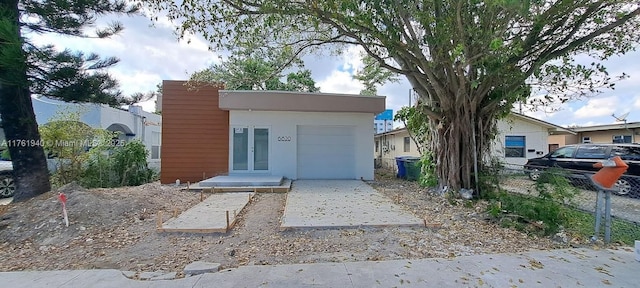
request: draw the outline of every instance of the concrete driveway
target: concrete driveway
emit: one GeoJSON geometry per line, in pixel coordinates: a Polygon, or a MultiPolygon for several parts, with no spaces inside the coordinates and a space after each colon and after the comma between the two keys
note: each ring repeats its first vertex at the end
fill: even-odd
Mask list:
{"type": "Polygon", "coordinates": [[[369,226],[424,226],[424,221],[398,205],[394,204],[390,199],[381,194],[364,182],[357,180],[297,180],[292,184],[292,189],[287,195],[286,205],[280,227],[284,229],[295,228],[345,228],[369,226]]]}

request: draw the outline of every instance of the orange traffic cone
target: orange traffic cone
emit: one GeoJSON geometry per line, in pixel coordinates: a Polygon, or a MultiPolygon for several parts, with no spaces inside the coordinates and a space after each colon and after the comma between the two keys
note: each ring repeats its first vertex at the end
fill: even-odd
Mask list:
{"type": "Polygon", "coordinates": [[[594,164],[593,167],[597,168],[601,168],[598,172],[593,175],[592,178],[595,182],[606,188],[612,188],[618,179],[625,173],[629,166],[618,156],[616,156],[606,161],[611,163],[605,163],[599,162],[594,164]]]}

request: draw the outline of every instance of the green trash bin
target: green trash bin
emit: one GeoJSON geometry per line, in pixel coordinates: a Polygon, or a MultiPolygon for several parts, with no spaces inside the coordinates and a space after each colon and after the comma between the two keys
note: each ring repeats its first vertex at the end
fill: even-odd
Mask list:
{"type": "Polygon", "coordinates": [[[419,179],[421,171],[421,167],[420,158],[418,157],[408,157],[403,160],[405,167],[406,175],[406,179],[412,181],[416,181],[419,179]]]}

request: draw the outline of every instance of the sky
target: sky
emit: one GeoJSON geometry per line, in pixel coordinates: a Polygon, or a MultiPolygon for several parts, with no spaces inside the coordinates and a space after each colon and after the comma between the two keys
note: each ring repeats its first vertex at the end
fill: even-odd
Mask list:
{"type": "MultiPolygon", "coordinates": [[[[108,70],[120,83],[122,91],[127,95],[139,92],[155,91],[157,85],[163,80],[187,80],[192,73],[203,69],[219,61],[218,54],[208,50],[208,43],[198,36],[192,35],[182,40],[178,40],[171,23],[161,18],[159,22],[151,22],[148,18],[141,16],[123,16],[114,18],[125,26],[124,32],[107,39],[80,38],[48,34],[40,35],[27,35],[33,43],[41,45],[52,44],[59,49],[79,50],[88,53],[96,53],[103,57],[113,56],[119,58],[121,62],[108,70]]],[[[627,122],[640,122],[640,49],[619,57],[615,57],[604,63],[611,75],[629,74],[629,78],[616,82],[616,90],[605,90],[603,93],[559,106],[555,112],[533,111],[522,109],[524,114],[561,126],[585,126],[618,123],[612,114],[619,116],[628,113],[627,122]]],[[[310,70],[315,81],[321,92],[357,94],[364,87],[351,76],[363,66],[357,48],[347,48],[342,55],[333,56],[312,54],[303,56],[305,67],[310,70]]],[[[398,83],[390,83],[378,88],[378,94],[386,97],[387,109],[397,110],[410,104],[410,84],[401,76],[398,83]]],[[[143,109],[154,112],[154,100],[142,103],[143,109]]],[[[115,19],[104,19],[101,21],[111,21],[115,19]]]]}

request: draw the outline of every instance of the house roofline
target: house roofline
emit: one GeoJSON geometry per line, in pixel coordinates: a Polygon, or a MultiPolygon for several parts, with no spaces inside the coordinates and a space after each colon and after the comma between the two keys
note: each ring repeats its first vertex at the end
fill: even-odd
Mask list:
{"type": "Polygon", "coordinates": [[[578,134],[574,131],[552,123],[548,122],[529,116],[515,112],[514,113],[513,111],[509,114],[522,119],[526,121],[533,122],[540,125],[547,126],[549,129],[549,133],[552,135],[564,135],[568,134],[572,135],[576,135],[578,134]]]}
{"type": "Polygon", "coordinates": [[[576,132],[588,132],[597,131],[610,130],[631,129],[640,128],[640,122],[632,122],[628,123],[610,124],[578,127],[570,128],[572,130],[576,132]]]}
{"type": "Polygon", "coordinates": [[[219,109],[226,110],[272,111],[324,112],[335,112],[368,113],[377,114],[385,110],[385,101],[386,97],[380,96],[368,96],[344,94],[315,93],[307,92],[277,91],[231,90],[219,90],[219,109]]]}
{"type": "MultiPolygon", "coordinates": [[[[554,130],[549,130],[550,134],[559,135],[566,134],[577,135],[576,132],[558,125],[551,123],[535,118],[514,112],[509,115],[514,115],[514,116],[526,121],[533,122],[537,124],[545,126],[554,130]]],[[[374,136],[380,136],[397,134],[407,130],[405,126],[400,128],[397,128],[393,130],[377,134],[374,136]]]]}
{"type": "Polygon", "coordinates": [[[376,134],[373,136],[379,136],[392,135],[401,133],[405,131],[407,131],[406,127],[401,127],[399,128],[398,128],[388,131],[376,134]]]}

